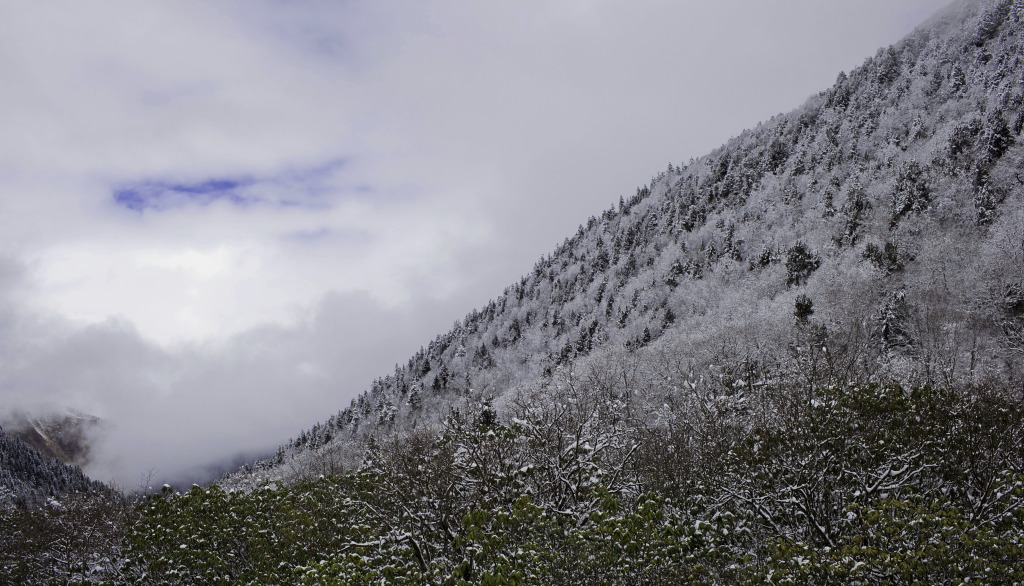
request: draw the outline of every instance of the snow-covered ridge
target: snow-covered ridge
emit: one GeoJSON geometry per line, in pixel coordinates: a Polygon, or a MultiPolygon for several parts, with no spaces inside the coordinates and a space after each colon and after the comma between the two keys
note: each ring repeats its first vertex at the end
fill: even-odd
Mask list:
{"type": "Polygon", "coordinates": [[[592,218],[502,294],[463,318],[345,407],[281,447],[276,458],[244,469],[225,482],[247,484],[246,477],[278,480],[327,473],[359,464],[365,438],[439,427],[449,412],[491,402],[499,411],[517,392],[559,383],[571,367],[614,362],[624,355],[644,365],[663,355],[685,357],[688,377],[731,387],[760,384],[736,373],[755,367],[763,382],[771,379],[793,353],[808,346],[792,342],[793,321],[818,328],[846,353],[846,372],[912,383],[977,383],[987,379],[1018,380],[1022,377],[1020,303],[1024,258],[1012,243],[1021,237],[1024,106],[1022,3],[1003,0],[954,4],[894,46],[884,49],[798,108],[744,132],[710,154],[684,164],[672,164],[616,206],[592,218]]]}

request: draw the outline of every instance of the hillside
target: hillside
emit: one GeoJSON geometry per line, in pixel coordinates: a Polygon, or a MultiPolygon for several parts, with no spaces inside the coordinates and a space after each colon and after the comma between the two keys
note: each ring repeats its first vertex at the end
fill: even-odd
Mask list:
{"type": "Polygon", "coordinates": [[[455,324],[339,412],[282,447],[275,462],[258,464],[257,482],[307,477],[351,467],[361,462],[361,438],[440,424],[450,411],[491,400],[499,412],[518,392],[555,384],[570,372],[619,363],[644,374],[639,384],[658,386],[665,367],[676,373],[675,384],[700,381],[710,395],[733,395],[793,374],[806,360],[827,362],[828,372],[814,372],[824,382],[842,379],[903,382],[909,384],[982,384],[990,380],[1021,382],[1024,345],[1024,260],[1021,243],[1024,147],[1019,138],[1024,123],[1019,2],[961,2],[941,13],[896,45],[884,49],[797,109],[744,132],[705,157],[669,167],[616,207],[595,216],[503,294],[455,324]],[[795,357],[796,347],[812,355],[795,357]],[[794,319],[809,327],[794,330],[794,319]]]}
{"type": "Polygon", "coordinates": [[[42,453],[17,437],[0,429],[0,508],[6,508],[16,504],[24,506],[33,506],[69,493],[108,489],[99,483],[89,480],[78,467],[67,465],[53,457],[42,453]]]}
{"type": "Polygon", "coordinates": [[[41,452],[16,436],[0,429],[0,584],[53,583],[67,580],[69,576],[98,578],[103,575],[118,551],[130,508],[123,495],[102,483],[91,480],[76,466],[71,466],[50,455],[41,452]]]}

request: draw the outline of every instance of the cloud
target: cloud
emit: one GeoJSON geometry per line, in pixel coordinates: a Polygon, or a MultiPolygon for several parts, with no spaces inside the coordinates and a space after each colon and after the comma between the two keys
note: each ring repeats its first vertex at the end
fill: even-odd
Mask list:
{"type": "Polygon", "coordinates": [[[946,0],[647,2],[518,1],[242,2],[112,0],[103,4],[11,2],[0,5],[0,127],[0,300],[1,393],[7,398],[65,404],[107,417],[112,431],[95,471],[129,483],[139,467],[180,471],[205,459],[277,445],[313,421],[326,417],[454,320],[497,294],[582,223],[665,167],[698,156],[759,121],[792,107],[912,28],[946,0]]]}
{"type": "Polygon", "coordinates": [[[106,424],[97,438],[87,473],[132,490],[149,470],[156,471],[158,482],[206,481],[209,467],[228,462],[240,454],[266,454],[289,437],[347,405],[353,390],[345,381],[368,381],[387,372],[417,349],[416,340],[427,340],[439,328],[434,316],[452,311],[442,304],[419,302],[403,308],[385,308],[366,293],[331,293],[324,296],[305,319],[288,327],[268,324],[222,340],[165,348],[143,338],[129,321],[114,319],[82,326],[21,311],[15,320],[3,319],[4,356],[0,384],[7,408],[47,409],[69,407],[102,417],[106,424]],[[9,344],[16,337],[31,343],[9,344]]]}

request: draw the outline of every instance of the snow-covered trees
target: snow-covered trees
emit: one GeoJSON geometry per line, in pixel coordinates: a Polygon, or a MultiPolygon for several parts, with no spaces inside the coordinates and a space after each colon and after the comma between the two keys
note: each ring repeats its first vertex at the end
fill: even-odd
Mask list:
{"type": "Polygon", "coordinates": [[[632,584],[810,582],[839,584],[897,575],[908,583],[983,581],[1002,584],[1024,579],[1018,563],[1024,523],[1024,407],[1002,388],[949,389],[849,383],[817,388],[773,386],[760,394],[753,409],[718,409],[712,418],[727,441],[709,441],[686,427],[697,422],[686,409],[663,410],[651,418],[645,383],[619,368],[626,363],[566,375],[558,385],[525,394],[501,408],[484,402],[469,412],[453,412],[437,435],[421,432],[371,445],[363,466],[346,474],[231,494],[215,487],[152,496],[141,508],[142,520],[133,528],[122,575],[142,583],[292,583],[315,584],[383,582],[402,584],[632,584]],[[667,482],[675,474],[685,481],[667,482]]]}
{"type": "MultiPolygon", "coordinates": [[[[497,401],[487,399],[449,413],[443,427],[370,437],[361,465],[288,484],[272,483],[242,491],[195,487],[183,494],[166,487],[131,511],[108,499],[67,497],[40,510],[6,512],[0,568],[10,580],[31,584],[59,580],[134,584],[257,583],[533,584],[826,583],[873,582],[896,574],[908,583],[985,581],[1006,584],[1024,579],[1018,564],[1024,531],[1024,406],[1008,386],[941,387],[853,382],[828,373],[813,381],[800,371],[801,353],[775,365],[723,355],[715,368],[691,370],[681,358],[648,348],[559,369],[550,382],[497,401]]],[[[829,346],[811,319],[790,325],[794,339],[829,346]]]]}
{"type": "Polygon", "coordinates": [[[41,505],[50,498],[73,492],[106,491],[106,487],[87,478],[78,467],[67,465],[54,458],[42,454],[19,439],[0,430],[0,489],[6,492],[13,503],[23,507],[32,507],[41,505]]]}
{"type": "MultiPolygon", "coordinates": [[[[877,359],[879,372],[909,382],[935,376],[935,365],[916,366],[907,360],[942,361],[940,378],[1005,376],[1014,369],[1006,360],[1015,332],[1011,310],[993,318],[1008,327],[985,327],[977,318],[993,314],[994,300],[979,312],[979,295],[964,284],[994,280],[973,266],[1005,216],[1020,202],[1024,148],[1019,137],[1024,126],[1024,93],[1020,10],[1003,1],[988,0],[955,5],[895,46],[885,49],[792,112],[746,131],[706,156],[662,172],[616,205],[591,219],[502,294],[464,318],[372,388],[360,422],[335,435],[337,441],[356,439],[380,426],[400,428],[413,422],[439,423],[448,406],[506,392],[511,387],[540,383],[559,367],[614,347],[634,349],[690,337],[749,314],[751,321],[735,327],[763,333],[762,315],[792,314],[793,300],[777,303],[781,283],[812,299],[819,322],[840,338],[857,329],[871,329],[875,342],[860,359],[877,359]],[[931,275],[955,272],[952,259],[960,259],[962,279],[940,291],[931,275]],[[384,417],[370,415],[382,398],[396,407],[384,417]],[[908,347],[912,339],[922,344],[918,357],[891,349],[908,347]],[[410,402],[407,389],[433,390],[410,402]],[[723,300],[743,298],[743,312],[723,300]]],[[[771,335],[761,346],[767,354],[784,352],[783,343],[770,351],[771,335]]],[[[291,447],[289,453],[320,448],[305,444],[291,447]]]]}
{"type": "Polygon", "coordinates": [[[123,539],[126,531],[137,517],[129,500],[108,490],[101,492],[71,493],[49,501],[40,508],[14,510],[0,527],[0,580],[8,584],[107,583],[118,580],[123,559],[123,539]]]}

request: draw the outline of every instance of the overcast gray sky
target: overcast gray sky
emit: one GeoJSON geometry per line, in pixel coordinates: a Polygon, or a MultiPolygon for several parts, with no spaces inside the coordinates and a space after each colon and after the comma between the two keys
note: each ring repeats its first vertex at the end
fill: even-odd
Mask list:
{"type": "Polygon", "coordinates": [[[919,24],[947,0],[487,1],[403,1],[45,2],[14,0],[0,4],[0,408],[20,405],[70,406],[106,418],[109,427],[89,473],[130,487],[150,468],[169,481],[195,466],[246,451],[268,450],[348,404],[352,397],[470,310],[496,296],[591,215],[598,214],[672,163],[702,155],[755,123],[792,108],[919,24]]]}

